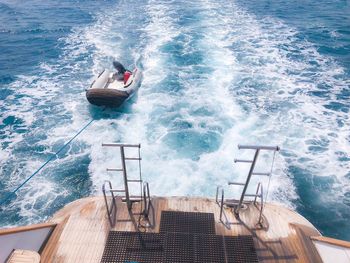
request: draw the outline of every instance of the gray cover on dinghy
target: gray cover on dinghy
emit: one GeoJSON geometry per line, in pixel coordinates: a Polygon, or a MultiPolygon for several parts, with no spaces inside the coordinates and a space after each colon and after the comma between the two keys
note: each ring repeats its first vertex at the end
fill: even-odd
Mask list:
{"type": "Polygon", "coordinates": [[[87,90],[86,95],[87,98],[90,103],[99,106],[104,106],[117,107],[121,105],[129,96],[128,92],[112,89],[91,89],[87,90]]]}

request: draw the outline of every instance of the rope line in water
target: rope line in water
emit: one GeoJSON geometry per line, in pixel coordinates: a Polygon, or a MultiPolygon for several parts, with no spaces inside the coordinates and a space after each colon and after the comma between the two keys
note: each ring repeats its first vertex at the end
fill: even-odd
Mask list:
{"type": "Polygon", "coordinates": [[[30,176],[14,190],[12,192],[8,193],[6,197],[0,202],[0,206],[2,206],[5,202],[9,200],[12,195],[13,195],[19,190],[29,181],[37,174],[49,163],[56,158],[59,153],[64,149],[89,126],[95,120],[93,119],[82,128],[66,143],[52,156],[42,165],[30,176]]]}

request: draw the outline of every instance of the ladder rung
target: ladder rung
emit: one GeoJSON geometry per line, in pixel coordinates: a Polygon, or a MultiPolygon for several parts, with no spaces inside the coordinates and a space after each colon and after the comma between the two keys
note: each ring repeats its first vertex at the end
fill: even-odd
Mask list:
{"type": "Polygon", "coordinates": [[[111,192],[125,192],[125,190],[114,189],[110,189],[111,192]]]}
{"type": "Polygon", "coordinates": [[[261,194],[245,194],[246,197],[261,197],[261,194]]]}
{"type": "Polygon", "coordinates": [[[236,163],[238,162],[247,163],[251,163],[254,161],[252,160],[238,159],[234,159],[235,164],[236,163]]]}
{"type": "Polygon", "coordinates": [[[145,213],[139,212],[135,213],[132,213],[132,215],[143,215],[145,213]]]}
{"type": "Polygon", "coordinates": [[[259,145],[261,146],[255,145],[238,145],[238,149],[244,149],[261,150],[269,150],[278,151],[280,150],[279,146],[265,146],[259,145]]]}
{"type": "Polygon", "coordinates": [[[118,222],[130,222],[133,220],[131,219],[117,219],[118,222]]]}
{"type": "Polygon", "coordinates": [[[106,146],[119,147],[135,147],[139,148],[142,146],[139,144],[132,144],[116,143],[102,143],[102,146],[106,146]]]}
{"type": "Polygon", "coordinates": [[[253,175],[257,175],[270,176],[270,173],[263,173],[259,172],[255,172],[251,174],[253,175]]]}
{"type": "Polygon", "coordinates": [[[123,169],[119,168],[107,168],[107,171],[123,171],[123,169]]]}
{"type": "MultiPolygon", "coordinates": [[[[142,199],[142,196],[137,196],[131,195],[130,194],[129,199],[142,199]]],[[[122,198],[123,200],[127,198],[125,196],[124,195],[122,198]]]]}
{"type": "MultiPolygon", "coordinates": [[[[141,198],[130,198],[130,201],[133,202],[140,202],[144,200],[141,198]]],[[[123,197],[122,202],[126,202],[126,198],[124,198],[123,197]]]]}
{"type": "Polygon", "coordinates": [[[128,158],[126,156],[125,160],[142,160],[142,158],[137,158],[139,157],[134,158],[136,157],[128,158]]]}
{"type": "Polygon", "coordinates": [[[228,182],[229,185],[239,185],[244,186],[245,184],[246,183],[232,182],[228,182]]]}
{"type": "Polygon", "coordinates": [[[142,180],[136,179],[130,179],[126,181],[130,182],[142,182],[142,180]]]}
{"type": "Polygon", "coordinates": [[[142,198],[142,196],[140,196],[130,195],[129,198],[142,198]]]}

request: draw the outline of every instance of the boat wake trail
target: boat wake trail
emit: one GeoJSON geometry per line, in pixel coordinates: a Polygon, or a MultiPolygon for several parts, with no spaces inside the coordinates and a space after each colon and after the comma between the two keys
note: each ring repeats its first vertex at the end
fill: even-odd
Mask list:
{"type": "MultiPolygon", "coordinates": [[[[337,214],[340,222],[345,225],[350,202],[349,149],[348,98],[344,92],[350,85],[344,69],[331,58],[320,54],[312,43],[307,41],[298,30],[287,25],[280,19],[268,16],[259,19],[236,2],[204,0],[199,2],[150,0],[142,3],[120,3],[97,13],[92,24],[74,27],[71,33],[60,40],[61,57],[54,63],[42,63],[36,75],[21,76],[11,84],[11,89],[16,90],[2,105],[8,114],[3,116],[5,136],[0,141],[7,146],[2,151],[2,173],[9,182],[1,187],[9,191],[26,174],[36,169],[47,157],[91,118],[95,120],[92,126],[53,164],[40,174],[39,178],[28,186],[10,206],[15,216],[5,220],[3,224],[34,219],[41,220],[69,201],[91,194],[100,194],[100,187],[105,179],[111,179],[115,185],[122,184],[120,175],[106,172],[106,167],[115,168],[118,161],[117,150],[101,148],[102,142],[142,143],[143,176],[151,185],[152,195],[197,195],[214,196],[216,185],[224,185],[229,181],[244,181],[248,167],[233,166],[233,159],[238,156],[237,144],[258,144],[279,145],[283,150],[277,160],[269,196],[271,201],[278,201],[298,210],[311,220],[320,217],[317,227],[331,231],[327,222],[331,221],[324,208],[337,214]],[[111,68],[115,58],[131,69],[135,63],[143,72],[142,84],[137,95],[118,110],[102,109],[89,106],[85,99],[84,90],[104,68],[111,68]],[[135,10],[128,17],[124,15],[129,10],[135,10]],[[16,103],[20,96],[22,103],[21,107],[16,103]]],[[[263,155],[264,162],[258,165],[267,169],[272,156],[263,155]]],[[[232,188],[233,196],[240,191],[232,188]]],[[[262,178],[253,178],[256,182],[262,178]]]]}

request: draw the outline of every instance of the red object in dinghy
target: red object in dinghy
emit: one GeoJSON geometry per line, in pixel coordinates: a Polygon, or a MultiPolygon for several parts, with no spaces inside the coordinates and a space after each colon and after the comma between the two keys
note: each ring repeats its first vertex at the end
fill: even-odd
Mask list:
{"type": "Polygon", "coordinates": [[[132,74],[131,72],[127,71],[124,73],[124,85],[125,85],[132,74]]]}

